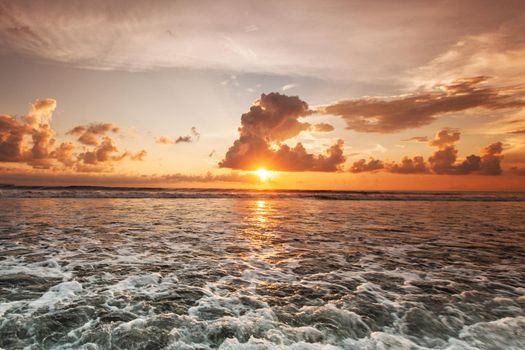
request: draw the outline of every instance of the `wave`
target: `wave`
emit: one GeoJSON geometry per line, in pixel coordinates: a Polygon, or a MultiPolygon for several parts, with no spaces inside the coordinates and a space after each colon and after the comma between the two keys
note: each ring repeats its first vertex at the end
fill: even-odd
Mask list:
{"type": "Polygon", "coordinates": [[[494,202],[525,202],[525,193],[519,192],[434,192],[426,191],[327,191],[305,190],[253,190],[231,189],[181,189],[118,187],[88,186],[69,186],[65,187],[49,186],[28,186],[0,185],[0,198],[130,198],[137,198],[182,199],[186,198],[193,199],[219,199],[223,198],[242,199],[311,199],[315,200],[398,201],[471,201],[494,202]]]}

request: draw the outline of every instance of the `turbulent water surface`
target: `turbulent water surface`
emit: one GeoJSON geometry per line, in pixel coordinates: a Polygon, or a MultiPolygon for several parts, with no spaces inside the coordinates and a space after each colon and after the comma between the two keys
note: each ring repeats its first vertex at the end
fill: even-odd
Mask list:
{"type": "Polygon", "coordinates": [[[0,191],[0,348],[9,349],[442,349],[525,349],[525,204],[519,195],[476,194],[417,194],[295,193],[260,193],[186,192],[181,196],[147,195],[143,192],[96,190],[6,190],[0,191]]]}

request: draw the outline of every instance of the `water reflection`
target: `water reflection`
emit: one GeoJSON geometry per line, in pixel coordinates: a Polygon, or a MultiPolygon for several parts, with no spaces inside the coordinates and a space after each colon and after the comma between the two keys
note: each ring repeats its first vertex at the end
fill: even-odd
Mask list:
{"type": "Polygon", "coordinates": [[[261,200],[249,201],[248,211],[246,218],[247,225],[243,227],[242,236],[250,249],[243,254],[242,259],[249,260],[253,262],[274,263],[282,258],[282,254],[285,248],[281,242],[279,226],[282,217],[276,216],[275,201],[261,200]]]}

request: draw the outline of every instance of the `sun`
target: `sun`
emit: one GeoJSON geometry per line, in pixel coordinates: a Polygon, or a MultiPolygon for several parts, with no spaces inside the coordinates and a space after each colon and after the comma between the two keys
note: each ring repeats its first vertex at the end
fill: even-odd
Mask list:
{"type": "Polygon", "coordinates": [[[259,178],[262,182],[266,182],[270,177],[270,172],[267,170],[263,168],[261,168],[255,171],[255,172],[259,178]]]}

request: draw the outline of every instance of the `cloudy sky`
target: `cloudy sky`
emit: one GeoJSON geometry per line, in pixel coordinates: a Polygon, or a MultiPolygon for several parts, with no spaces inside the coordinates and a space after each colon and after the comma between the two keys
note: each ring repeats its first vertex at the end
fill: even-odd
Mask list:
{"type": "Polygon", "coordinates": [[[220,187],[295,188],[320,189],[525,190],[525,1],[483,1],[172,1],[0,1],[0,183],[220,187]],[[254,171],[263,168],[271,171],[269,180],[262,181],[254,171]]]}

